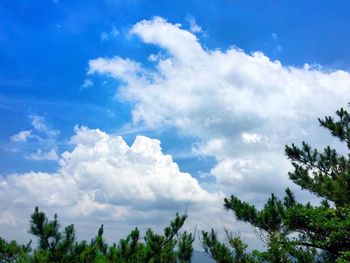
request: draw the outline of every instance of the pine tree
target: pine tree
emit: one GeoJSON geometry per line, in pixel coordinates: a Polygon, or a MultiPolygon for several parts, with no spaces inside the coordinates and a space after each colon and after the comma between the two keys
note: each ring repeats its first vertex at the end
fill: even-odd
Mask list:
{"type": "Polygon", "coordinates": [[[16,241],[6,242],[6,240],[0,237],[0,262],[15,263],[22,263],[27,262],[29,261],[29,257],[28,253],[32,250],[30,248],[31,242],[31,241],[26,245],[18,245],[16,241]]]}
{"type": "MultiPolygon", "coordinates": [[[[240,261],[236,259],[229,262],[258,262],[338,262],[346,262],[350,260],[350,154],[343,156],[329,146],[322,151],[312,149],[310,145],[303,142],[300,148],[294,144],[285,147],[285,153],[292,163],[294,171],[289,173],[290,179],[301,188],[310,192],[321,199],[320,205],[304,204],[297,202],[291,190],[287,188],[285,197],[282,201],[272,194],[266,203],[263,209],[259,210],[254,206],[242,201],[235,196],[224,199],[224,207],[228,210],[232,210],[238,220],[247,222],[261,231],[266,236],[267,252],[254,252],[252,258],[247,261],[240,261]]],[[[319,120],[320,125],[329,130],[331,134],[346,144],[348,150],[350,150],[350,115],[346,110],[341,109],[336,112],[338,120],[328,117],[319,120]]],[[[204,240],[208,237],[203,234],[204,240]]],[[[213,249],[213,245],[208,247],[213,249]]]]}
{"type": "Polygon", "coordinates": [[[23,262],[50,263],[54,262],[67,263],[108,263],[112,262],[125,263],[175,263],[177,262],[186,263],[190,262],[193,250],[192,246],[194,239],[192,234],[185,232],[181,234],[180,231],[188,216],[177,214],[174,220],[164,230],[164,234],[157,234],[149,228],[144,238],[144,243],[140,239],[140,233],[137,227],[128,235],[126,239],[121,239],[118,244],[114,243],[112,246],[108,246],[103,237],[104,231],[103,224],[99,227],[97,235],[89,243],[85,240],[78,242],[75,235],[75,229],[73,225],[69,225],[61,232],[57,215],[55,214],[53,220],[49,220],[44,212],[40,211],[37,206],[31,216],[29,232],[38,238],[38,248],[29,254],[31,242],[24,246],[18,245],[15,241],[7,242],[0,237],[0,262],[23,262]]]}

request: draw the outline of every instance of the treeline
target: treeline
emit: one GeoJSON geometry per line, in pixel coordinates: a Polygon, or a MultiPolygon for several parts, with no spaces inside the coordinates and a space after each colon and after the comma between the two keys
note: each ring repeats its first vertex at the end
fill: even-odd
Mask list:
{"type": "MultiPolygon", "coordinates": [[[[267,201],[263,208],[259,210],[254,206],[234,196],[224,199],[224,205],[225,209],[232,211],[238,220],[249,223],[255,228],[259,238],[264,242],[266,247],[264,251],[249,250],[247,245],[238,237],[226,230],[226,241],[219,241],[214,230],[208,232],[202,231],[198,238],[205,252],[217,262],[223,263],[288,262],[350,262],[350,154],[343,156],[329,146],[320,151],[303,142],[300,147],[293,144],[285,147],[285,153],[292,163],[294,171],[289,173],[289,177],[295,184],[317,196],[320,200],[320,205],[305,204],[298,202],[290,189],[286,189],[284,199],[279,199],[273,193],[267,201]]],[[[157,234],[149,228],[141,240],[139,229],[135,228],[125,239],[121,239],[117,244],[107,245],[103,237],[103,225],[99,229],[97,235],[89,242],[76,240],[74,225],[70,225],[61,230],[56,214],[53,220],[49,220],[44,213],[36,207],[31,217],[30,224],[30,233],[35,236],[38,242],[38,246],[34,250],[30,241],[27,245],[19,245],[14,241],[8,242],[0,237],[0,262],[104,262],[160,262],[168,263],[175,262],[191,262],[195,233],[180,232],[188,215],[176,215],[175,219],[164,230],[164,234],[157,234]]],[[[319,120],[320,125],[329,130],[331,134],[343,142],[350,151],[350,115],[346,110],[341,109],[336,112],[337,118],[327,117],[319,120]]]]}
{"type": "Polygon", "coordinates": [[[64,263],[75,262],[97,262],[101,263],[108,262],[190,262],[193,250],[192,246],[194,239],[191,233],[184,232],[180,234],[180,230],[188,215],[176,215],[176,217],[164,231],[162,235],[156,234],[150,229],[145,233],[144,242],[140,242],[140,231],[136,228],[128,235],[126,239],[121,239],[118,244],[114,244],[110,246],[106,243],[103,237],[104,230],[103,225],[99,228],[96,236],[89,242],[84,240],[79,242],[76,239],[74,225],[69,225],[61,232],[59,223],[56,214],[53,220],[49,220],[45,214],[36,207],[35,210],[31,216],[29,232],[37,238],[38,242],[38,248],[32,251],[31,246],[31,242],[26,245],[19,245],[14,241],[7,243],[4,239],[0,238],[0,262],[60,262],[64,263]]]}

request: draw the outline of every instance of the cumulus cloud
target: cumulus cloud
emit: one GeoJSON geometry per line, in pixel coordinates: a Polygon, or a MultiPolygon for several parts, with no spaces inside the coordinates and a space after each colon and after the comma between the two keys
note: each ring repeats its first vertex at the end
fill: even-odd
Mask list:
{"type": "Polygon", "coordinates": [[[63,157],[60,161],[61,169],[60,171],[65,174],[72,174],[80,186],[90,188],[92,184],[96,188],[95,197],[102,202],[106,202],[120,204],[124,202],[147,202],[151,204],[158,201],[181,202],[193,202],[210,201],[215,197],[203,190],[197,181],[190,174],[180,172],[179,167],[173,161],[170,155],[163,155],[159,141],[142,136],[138,136],[130,147],[127,145],[121,137],[109,135],[99,130],[90,130],[84,127],[79,128],[75,127],[76,135],[72,137],[71,142],[76,145],[73,151],[63,153],[63,157]],[[76,171],[84,171],[84,173],[79,173],[76,171]]]}
{"type": "MultiPolygon", "coordinates": [[[[120,136],[110,135],[97,129],[93,130],[85,127],[75,127],[75,134],[70,141],[74,146],[74,150],[64,152],[59,160],[59,168],[55,173],[35,172],[9,175],[0,181],[0,197],[3,201],[0,206],[2,211],[6,211],[12,207],[30,207],[37,204],[43,207],[49,207],[50,210],[63,208],[72,216],[85,216],[97,213],[106,213],[110,218],[128,216],[133,217],[133,213],[129,213],[130,209],[143,210],[155,209],[160,210],[184,210],[187,206],[204,203],[209,204],[222,199],[222,195],[218,193],[211,193],[202,188],[198,181],[189,174],[181,172],[177,164],[173,161],[171,156],[163,153],[159,141],[142,136],[138,136],[132,145],[128,146],[120,136]]],[[[1,221],[6,223],[5,217],[12,222],[11,218],[3,215],[1,221]]],[[[43,158],[44,153],[40,153],[35,158],[43,158]]]]}
{"type": "Polygon", "coordinates": [[[198,138],[193,151],[198,154],[214,156],[218,163],[211,173],[219,183],[225,184],[230,180],[242,182],[229,190],[251,192],[270,188],[265,184],[251,185],[253,181],[275,182],[274,191],[287,183],[287,171],[291,169],[283,154],[284,144],[308,139],[317,146],[326,142],[324,133],[318,131],[317,118],[330,114],[340,107],[346,105],[350,99],[350,74],[342,70],[324,70],[320,67],[313,67],[306,64],[302,67],[285,66],[278,60],[273,61],[261,52],[247,53],[237,48],[231,47],[226,50],[208,50],[202,47],[195,35],[184,29],[178,24],[171,24],[161,17],[156,17],[151,20],[144,20],[132,26],[130,33],[136,35],[146,44],[153,44],[166,52],[168,56],[158,57],[153,67],[145,67],[139,62],[117,56],[113,58],[98,58],[90,61],[89,73],[103,74],[118,79],[124,83],[117,91],[118,98],[133,103],[133,123],[147,126],[152,129],[171,127],[186,135],[198,138]]]}

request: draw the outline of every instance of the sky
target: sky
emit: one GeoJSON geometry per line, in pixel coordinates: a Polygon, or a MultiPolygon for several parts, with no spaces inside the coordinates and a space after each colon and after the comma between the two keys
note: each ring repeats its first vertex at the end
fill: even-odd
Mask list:
{"type": "Polygon", "coordinates": [[[223,209],[223,199],[233,194],[260,207],[272,192],[282,197],[285,187],[292,187],[300,201],[317,201],[314,197],[302,191],[288,180],[288,172],[293,169],[284,154],[284,145],[306,141],[321,148],[329,144],[344,153],[346,149],[319,126],[317,118],[330,115],[350,102],[350,3],[346,1],[235,1],[183,0],[175,1],[102,0],[80,1],[50,0],[1,0],[0,8],[0,201],[0,234],[6,238],[25,242],[29,237],[25,234],[30,214],[37,205],[51,216],[56,212],[64,224],[75,223],[80,238],[90,238],[96,233],[99,224],[105,224],[107,240],[111,242],[125,236],[133,227],[162,229],[177,212],[188,212],[189,218],[184,228],[192,231],[213,228],[220,232],[227,227],[254,246],[260,243],[249,226],[236,221],[233,214],[223,209]]]}

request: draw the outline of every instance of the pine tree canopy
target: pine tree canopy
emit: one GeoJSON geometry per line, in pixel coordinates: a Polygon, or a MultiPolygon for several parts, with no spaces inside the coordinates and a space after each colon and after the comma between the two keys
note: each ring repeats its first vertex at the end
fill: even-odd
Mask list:
{"type": "Polygon", "coordinates": [[[55,215],[53,220],[49,220],[44,212],[40,211],[37,206],[31,216],[29,232],[37,238],[38,246],[31,254],[31,242],[24,246],[18,245],[15,241],[7,242],[0,237],[0,262],[26,262],[49,263],[53,262],[68,263],[82,262],[87,263],[93,262],[104,263],[110,262],[131,263],[148,262],[152,263],[179,262],[183,263],[190,262],[193,250],[192,246],[194,239],[192,235],[186,232],[180,233],[180,230],[185,222],[187,215],[181,215],[177,214],[174,220],[164,230],[164,235],[154,233],[151,229],[147,230],[143,242],[141,241],[139,229],[137,228],[130,232],[126,239],[121,239],[118,244],[108,245],[103,238],[104,230],[103,224],[99,228],[96,237],[89,242],[84,240],[80,242],[76,240],[75,229],[73,225],[66,226],[61,233],[57,215],[55,215]]]}

